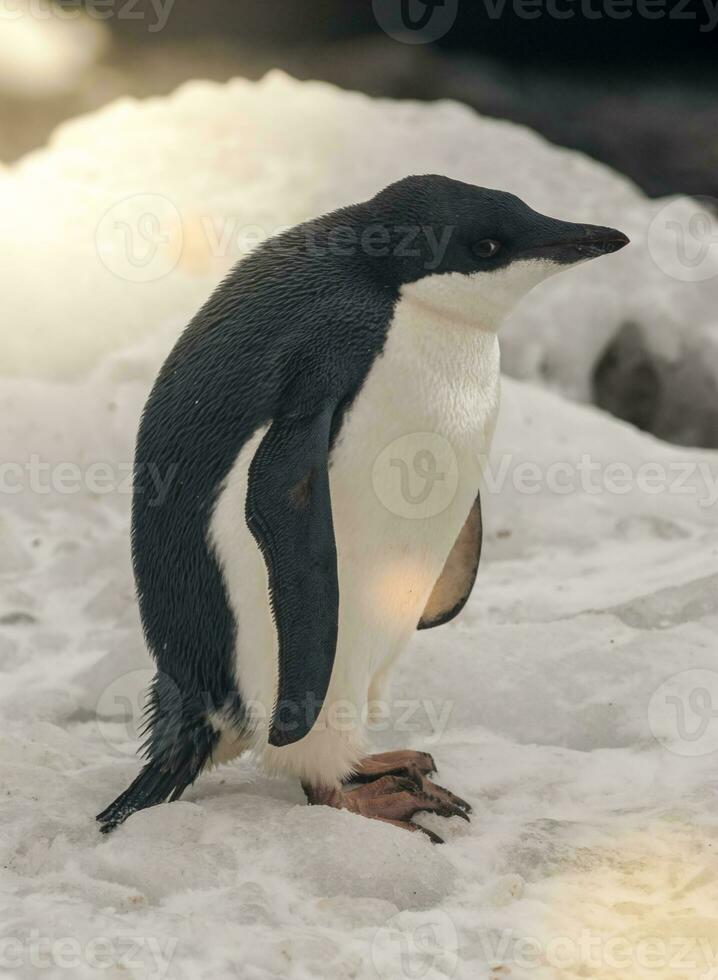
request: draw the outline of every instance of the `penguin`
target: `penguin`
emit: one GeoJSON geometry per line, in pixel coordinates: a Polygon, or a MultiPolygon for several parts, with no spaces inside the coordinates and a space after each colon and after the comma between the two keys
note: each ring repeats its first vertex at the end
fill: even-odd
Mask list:
{"type": "Polygon", "coordinates": [[[414,750],[370,754],[367,736],[393,666],[415,630],[441,626],[459,614],[474,585],[482,545],[479,460],[488,454],[499,406],[500,366],[497,329],[523,295],[554,272],[624,247],[629,239],[616,229],[557,220],[538,213],[513,194],[434,175],[401,178],[370,199],[306,222],[266,241],[238,263],[188,325],[162,367],[143,410],[135,453],[131,538],[134,575],[145,640],[158,668],[148,696],[143,769],[126,791],[96,818],[106,833],[140,809],[178,799],[203,771],[250,751],[268,772],[299,778],[309,803],[337,807],[441,840],[411,819],[420,811],[468,819],[470,804],[430,779],[436,768],[432,756],[414,750]],[[160,479],[165,489],[161,501],[152,492],[160,479]]]}

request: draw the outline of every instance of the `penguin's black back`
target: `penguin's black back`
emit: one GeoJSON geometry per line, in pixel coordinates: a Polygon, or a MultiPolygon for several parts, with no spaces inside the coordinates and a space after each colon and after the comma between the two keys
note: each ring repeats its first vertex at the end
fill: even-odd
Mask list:
{"type": "MultiPolygon", "coordinates": [[[[237,266],[190,323],[165,362],[145,406],[137,440],[132,521],[132,554],[142,620],[148,645],[158,665],[158,673],[181,698],[183,713],[205,718],[208,710],[233,707],[240,721],[242,712],[233,672],[236,627],[218,564],[208,541],[209,524],[218,494],[241,448],[255,431],[277,417],[308,412],[335,391],[343,396],[333,424],[332,441],[337,437],[344,411],[352,401],[384,343],[398,291],[377,280],[356,254],[344,255],[326,239],[333,229],[361,221],[358,208],[349,208],[301,226],[265,243],[237,266]]],[[[152,714],[161,713],[156,684],[152,714]]]]}

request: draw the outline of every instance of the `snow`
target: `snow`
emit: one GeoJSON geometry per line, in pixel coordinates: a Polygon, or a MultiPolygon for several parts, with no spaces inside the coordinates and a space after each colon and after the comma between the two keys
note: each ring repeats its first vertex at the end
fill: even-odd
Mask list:
{"type": "Polygon", "coordinates": [[[60,11],[47,0],[13,0],[13,4],[6,4],[0,18],[0,90],[27,98],[38,98],[62,94],[76,87],[84,72],[95,62],[106,46],[107,35],[103,25],[87,16],[78,5],[60,11]]]}
{"type": "MultiPolygon", "coordinates": [[[[161,280],[141,283],[111,276],[83,235],[109,198],[140,188],[178,199],[194,214],[240,214],[245,221],[288,222],[361,196],[407,169],[434,169],[515,188],[530,180],[531,203],[567,217],[615,223],[635,236],[652,207],[619,177],[505,124],[480,120],[458,106],[423,107],[377,102],[275,77],[257,86],[192,84],[171,100],[120,106],[66,126],[52,148],[29,159],[1,182],[38,199],[24,226],[15,212],[5,236],[21,235],[4,271],[3,293],[15,315],[1,339],[7,374],[0,382],[3,435],[0,597],[0,977],[276,978],[599,978],[711,978],[718,965],[717,754],[718,454],[670,447],[605,415],[529,384],[505,380],[502,412],[484,489],[485,551],[475,592],[461,617],[440,629],[417,633],[394,678],[391,723],[377,724],[376,748],[415,747],[435,755],[440,781],[474,804],[473,822],[419,818],[447,840],[444,845],[345,813],[305,805],[298,784],[266,777],[245,760],[205,775],[176,803],[137,814],[108,839],[98,835],[93,817],[137,772],[135,728],[150,671],[133,596],[128,549],[128,469],[139,412],[156,370],[177,333],[229,257],[214,262],[200,251],[161,280]],[[32,257],[42,242],[42,289],[32,257]],[[511,147],[512,169],[500,173],[500,160],[511,147]],[[356,134],[371,126],[371,147],[356,134]]],[[[557,278],[541,307],[559,329],[635,303],[693,317],[713,284],[655,280],[640,246],[557,278]]]]}

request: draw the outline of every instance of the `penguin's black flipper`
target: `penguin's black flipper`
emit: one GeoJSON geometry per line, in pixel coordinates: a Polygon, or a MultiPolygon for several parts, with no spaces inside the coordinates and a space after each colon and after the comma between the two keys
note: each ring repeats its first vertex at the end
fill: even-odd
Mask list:
{"type": "Polygon", "coordinates": [[[448,557],[441,574],[432,591],[417,628],[426,629],[441,625],[451,620],[462,610],[470,595],[476,578],[480,559],[482,543],[482,522],[480,496],[478,494],[469,515],[448,557]]]}
{"type": "Polygon", "coordinates": [[[325,404],[316,414],[276,418],[258,448],[250,466],[246,510],[247,523],[263,554],[267,568],[271,603],[278,637],[279,663],[278,695],[268,740],[272,745],[281,746],[297,742],[310,731],[322,707],[331,676],[337,639],[339,590],[328,472],[328,458],[334,406],[325,404]]]}

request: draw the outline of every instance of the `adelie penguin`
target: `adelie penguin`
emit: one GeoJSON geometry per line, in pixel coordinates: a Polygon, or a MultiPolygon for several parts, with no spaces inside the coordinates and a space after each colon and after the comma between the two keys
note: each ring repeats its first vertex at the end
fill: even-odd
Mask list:
{"type": "Polygon", "coordinates": [[[479,561],[482,535],[478,459],[488,453],[499,404],[498,327],[519,299],[546,277],[577,262],[617,251],[629,240],[618,230],[546,218],[512,195],[437,176],[412,176],[393,184],[369,200],[298,226],[264,243],[236,266],[183,333],[160,372],[144,410],[137,442],[132,522],[133,561],[143,627],[158,671],[150,693],[145,766],[129,788],[97,818],[106,832],[140,809],[176,799],[207,768],[253,749],[266,769],[299,777],[310,803],[327,804],[418,832],[412,817],[422,811],[468,818],[469,805],[431,780],[433,758],[415,750],[368,755],[365,719],[414,629],[437,627],[458,615],[470,594],[479,561]],[[407,444],[411,461],[434,462],[440,497],[402,490],[402,447],[407,444]],[[147,473],[162,477],[169,491],[160,504],[153,499],[147,473]]]}

